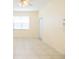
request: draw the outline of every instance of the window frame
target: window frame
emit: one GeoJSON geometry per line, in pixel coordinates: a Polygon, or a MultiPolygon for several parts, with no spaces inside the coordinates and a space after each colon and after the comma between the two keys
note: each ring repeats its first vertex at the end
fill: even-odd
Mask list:
{"type": "MultiPolygon", "coordinates": [[[[25,28],[15,28],[16,25],[15,24],[16,22],[15,19],[13,19],[13,30],[29,30],[30,29],[30,16],[14,16],[14,17],[19,17],[20,18],[20,17],[25,17],[26,18],[26,21],[27,21],[27,19],[28,19],[28,27],[25,28]],[[27,17],[28,17],[28,18],[27,17]]],[[[27,24],[27,22],[25,22],[24,24],[27,24]]],[[[21,26],[22,24],[20,24],[21,26]]],[[[21,20],[21,19],[20,19],[21,20]]]]}

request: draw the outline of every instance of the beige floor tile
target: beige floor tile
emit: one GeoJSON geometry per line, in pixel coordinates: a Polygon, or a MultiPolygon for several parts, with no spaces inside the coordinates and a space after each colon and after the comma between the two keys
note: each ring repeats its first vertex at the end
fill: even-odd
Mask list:
{"type": "Polygon", "coordinates": [[[65,59],[65,57],[63,56],[52,56],[53,59],[65,59]]]}
{"type": "Polygon", "coordinates": [[[14,52],[13,50],[14,59],[64,59],[64,56],[59,53],[54,49],[53,49],[47,45],[43,43],[43,42],[38,39],[14,39],[14,43],[13,41],[14,45],[13,43],[14,47],[13,45],[14,52]]]}
{"type": "Polygon", "coordinates": [[[52,57],[50,56],[39,56],[39,59],[52,59],[52,57]]]}
{"type": "Polygon", "coordinates": [[[26,56],[26,59],[39,59],[39,57],[37,56],[26,56]]]}
{"type": "Polygon", "coordinates": [[[22,55],[16,55],[16,57],[15,55],[13,59],[26,59],[26,57],[22,55]]]}

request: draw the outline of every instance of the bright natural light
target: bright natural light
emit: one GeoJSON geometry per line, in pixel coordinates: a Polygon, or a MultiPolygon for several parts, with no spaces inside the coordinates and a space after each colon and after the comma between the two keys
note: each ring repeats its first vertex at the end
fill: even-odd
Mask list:
{"type": "Polygon", "coordinates": [[[30,17],[28,16],[14,16],[13,23],[13,28],[16,29],[29,29],[30,27],[30,17]]]}

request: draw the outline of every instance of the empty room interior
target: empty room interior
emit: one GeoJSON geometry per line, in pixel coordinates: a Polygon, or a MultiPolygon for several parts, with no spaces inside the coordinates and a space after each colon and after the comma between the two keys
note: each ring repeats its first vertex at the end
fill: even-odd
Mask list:
{"type": "Polygon", "coordinates": [[[65,0],[13,0],[13,59],[65,59],[65,29],[64,31],[65,25],[65,0]]]}

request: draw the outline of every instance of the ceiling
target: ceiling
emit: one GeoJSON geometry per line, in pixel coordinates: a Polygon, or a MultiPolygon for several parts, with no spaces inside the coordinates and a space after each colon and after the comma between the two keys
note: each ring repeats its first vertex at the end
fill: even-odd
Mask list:
{"type": "Polygon", "coordinates": [[[18,0],[13,0],[13,9],[16,11],[34,11],[39,10],[45,6],[48,2],[50,0],[30,0],[31,5],[24,7],[20,7],[18,4],[18,0]]]}

